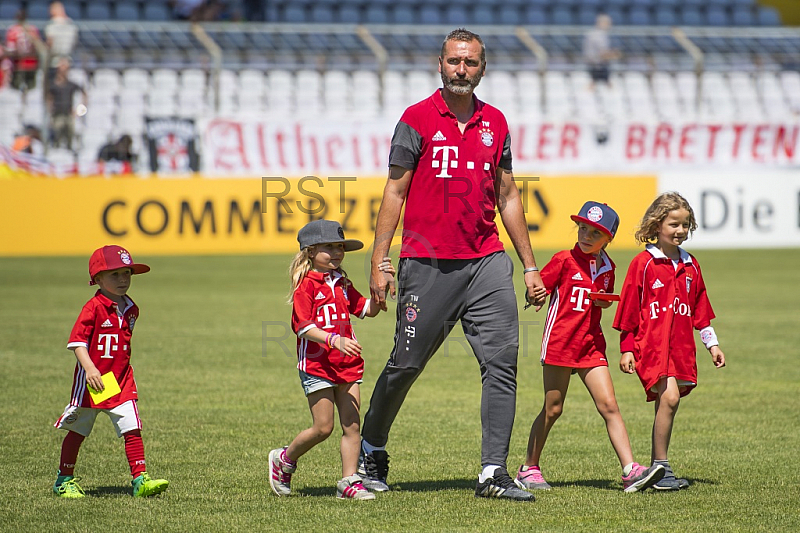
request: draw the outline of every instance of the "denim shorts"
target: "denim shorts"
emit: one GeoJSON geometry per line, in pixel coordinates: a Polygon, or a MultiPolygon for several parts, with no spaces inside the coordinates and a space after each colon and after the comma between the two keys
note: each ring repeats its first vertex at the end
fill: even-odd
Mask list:
{"type": "MultiPolygon", "coordinates": [[[[301,370],[299,370],[299,375],[302,387],[306,396],[312,393],[329,388],[333,388],[337,387],[337,384],[326,379],[308,374],[301,370]]],[[[359,379],[355,383],[361,383],[364,381],[359,379]]]]}

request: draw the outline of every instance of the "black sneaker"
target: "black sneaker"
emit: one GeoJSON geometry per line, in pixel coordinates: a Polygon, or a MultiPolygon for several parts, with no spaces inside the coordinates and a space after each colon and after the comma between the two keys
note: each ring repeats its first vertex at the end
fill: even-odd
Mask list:
{"type": "Polygon", "coordinates": [[[519,501],[535,501],[535,497],[530,493],[518,488],[509,475],[506,469],[500,467],[495,470],[494,476],[486,479],[483,483],[478,482],[476,487],[475,494],[476,497],[508,499],[519,501]]]}
{"type": "Polygon", "coordinates": [[[391,490],[386,481],[389,468],[389,454],[384,450],[373,450],[371,454],[366,454],[362,448],[359,458],[358,475],[363,479],[362,483],[364,487],[371,491],[382,492],[391,490]]]}
{"type": "Polygon", "coordinates": [[[677,478],[669,465],[665,466],[665,474],[662,479],[653,485],[652,488],[656,490],[667,491],[673,491],[688,488],[690,485],[689,481],[683,478],[677,478]]]}

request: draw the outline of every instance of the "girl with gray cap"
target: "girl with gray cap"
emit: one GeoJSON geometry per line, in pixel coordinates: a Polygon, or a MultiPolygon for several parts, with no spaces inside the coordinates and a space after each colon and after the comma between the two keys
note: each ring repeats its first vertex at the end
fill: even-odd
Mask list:
{"type": "MultiPolygon", "coordinates": [[[[358,343],[349,318],[351,314],[360,318],[377,316],[381,309],[357,291],[341,266],[345,252],[362,249],[362,241],[345,238],[341,225],[335,221],[315,219],[298,232],[299,251],[293,259],[290,269],[292,288],[289,301],[292,305],[292,327],[296,334],[299,376],[312,414],[312,426],[300,432],[288,446],[272,450],[269,455],[271,489],[279,496],[289,495],[291,478],[297,467],[297,460],[312,448],[329,437],[333,430],[334,405],[338,410],[343,434],[341,442],[342,479],[337,482],[337,499],[374,500],[374,494],[365,489],[356,471],[360,445],[360,385],[363,376],[364,364],[361,356],[362,346],[358,343]]],[[[394,269],[389,258],[384,258],[380,269],[388,276],[394,276],[394,269]]]]}

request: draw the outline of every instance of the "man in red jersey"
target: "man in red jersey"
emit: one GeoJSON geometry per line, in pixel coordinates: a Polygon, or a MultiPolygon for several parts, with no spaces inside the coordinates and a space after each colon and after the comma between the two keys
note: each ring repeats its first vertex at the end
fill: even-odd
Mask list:
{"type": "Polygon", "coordinates": [[[387,282],[378,264],[386,256],[405,204],[398,279],[400,292],[394,350],[375,387],[362,429],[362,450],[359,472],[369,490],[387,491],[388,455],[385,449],[389,430],[411,386],[459,319],[480,366],[482,378],[482,465],[475,496],[532,501],[534,496],[517,488],[506,471],[506,461],[515,412],[518,339],[518,313],[513,284],[513,265],[499,238],[495,220],[496,208],[522,263],[528,302],[541,307],[547,295],[536,267],[520,197],[512,173],[511,142],[506,118],[500,111],[472,95],[486,70],[485,47],[479,36],[462,28],[452,31],[443,42],[438,64],[444,88],[406,110],[394,132],[389,159],[390,170],[376,224],[370,288],[373,301],[384,307],[387,282]]]}

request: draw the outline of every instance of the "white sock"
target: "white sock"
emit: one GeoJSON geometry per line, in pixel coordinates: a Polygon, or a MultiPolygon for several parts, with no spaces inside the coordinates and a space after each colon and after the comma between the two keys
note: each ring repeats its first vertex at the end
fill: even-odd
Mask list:
{"type": "Polygon", "coordinates": [[[634,463],[633,462],[626,465],[623,468],[623,476],[628,476],[630,473],[633,467],[634,463]]]}
{"type": "Polygon", "coordinates": [[[372,452],[376,450],[385,451],[385,446],[377,447],[370,444],[365,440],[362,439],[361,444],[362,449],[364,453],[368,455],[372,453],[372,452]]]}
{"type": "Polygon", "coordinates": [[[497,469],[502,467],[498,465],[488,465],[483,468],[483,470],[479,476],[478,482],[481,483],[485,482],[487,478],[493,478],[496,470],[497,469]]]}

